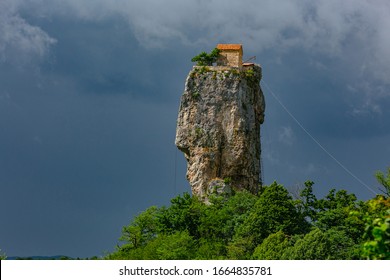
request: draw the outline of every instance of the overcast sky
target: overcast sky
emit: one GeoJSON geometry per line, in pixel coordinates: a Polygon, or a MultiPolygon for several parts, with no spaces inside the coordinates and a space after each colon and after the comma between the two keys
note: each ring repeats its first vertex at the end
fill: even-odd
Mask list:
{"type": "Polygon", "coordinates": [[[133,216],[152,205],[168,205],[170,198],[191,190],[185,178],[186,164],[183,156],[174,145],[177,113],[185,79],[192,66],[191,58],[202,51],[210,51],[219,43],[243,43],[244,58],[256,56],[256,62],[263,67],[263,89],[266,100],[265,122],[262,126],[262,157],[265,183],[269,184],[276,180],[292,190],[309,179],[314,181],[316,194],[321,197],[332,188],[349,190],[363,200],[372,198],[379,189],[373,174],[377,170],[386,170],[390,163],[390,2],[386,0],[322,0],[270,1],[142,0],[0,0],[0,247],[8,256],[53,255],[62,254],[74,257],[89,257],[113,250],[120,235],[121,227],[128,224],[133,216]],[[273,94],[332,157],[328,155],[294,120],[274,98],[273,94]]]}

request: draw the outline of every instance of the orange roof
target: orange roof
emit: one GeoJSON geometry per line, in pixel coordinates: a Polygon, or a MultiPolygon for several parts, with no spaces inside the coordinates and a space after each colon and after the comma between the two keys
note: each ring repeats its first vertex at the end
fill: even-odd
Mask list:
{"type": "Polygon", "coordinates": [[[242,50],[242,44],[218,44],[217,47],[218,49],[223,50],[242,50]]]}

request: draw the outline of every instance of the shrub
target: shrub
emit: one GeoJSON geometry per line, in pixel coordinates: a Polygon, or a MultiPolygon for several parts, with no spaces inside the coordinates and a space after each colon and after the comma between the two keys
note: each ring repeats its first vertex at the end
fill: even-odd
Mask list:
{"type": "Polygon", "coordinates": [[[210,66],[215,62],[219,56],[220,52],[220,50],[216,48],[214,48],[209,54],[205,52],[202,52],[198,55],[192,58],[191,61],[197,63],[197,66],[210,66]]]}

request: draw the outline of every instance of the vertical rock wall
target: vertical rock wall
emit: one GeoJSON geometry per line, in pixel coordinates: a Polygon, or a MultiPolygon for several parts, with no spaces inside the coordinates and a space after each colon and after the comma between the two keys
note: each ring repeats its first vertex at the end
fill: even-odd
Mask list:
{"type": "Polygon", "coordinates": [[[187,177],[192,189],[192,193],[205,201],[209,194],[215,192],[228,191],[232,188],[236,190],[241,190],[245,189],[253,193],[257,193],[260,183],[260,155],[261,151],[260,138],[260,125],[264,119],[265,101],[259,84],[261,77],[261,68],[257,64],[240,71],[230,67],[203,67],[195,66],[190,72],[186,80],[184,92],[182,96],[178,117],[175,144],[183,153],[188,163],[187,170],[187,177]]]}

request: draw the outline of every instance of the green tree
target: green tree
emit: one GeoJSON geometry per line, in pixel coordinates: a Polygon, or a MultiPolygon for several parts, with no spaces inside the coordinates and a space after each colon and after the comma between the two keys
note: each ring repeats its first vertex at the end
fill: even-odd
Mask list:
{"type": "Polygon", "coordinates": [[[316,218],[313,224],[323,231],[326,231],[332,229],[343,232],[353,239],[355,243],[360,243],[364,230],[364,223],[360,216],[362,215],[361,208],[364,203],[357,201],[355,194],[349,194],[347,191],[343,190],[336,191],[335,189],[331,189],[325,198],[317,200],[316,205],[316,218]],[[356,215],[351,215],[352,211],[356,215]]]}
{"type": "Polygon", "coordinates": [[[2,251],[0,248],[0,260],[5,260],[7,258],[6,254],[1,252],[2,251]]]}
{"type": "Polygon", "coordinates": [[[119,240],[126,242],[129,248],[138,248],[146,245],[148,242],[156,237],[158,233],[158,216],[159,210],[156,206],[152,206],[145,211],[138,215],[129,225],[122,228],[122,235],[119,240]]]}
{"type": "Polygon", "coordinates": [[[382,185],[383,189],[384,190],[381,190],[386,197],[390,197],[390,166],[387,171],[387,175],[385,176],[383,172],[379,171],[378,170],[375,174],[375,176],[378,182],[382,185]]]}
{"type": "Polygon", "coordinates": [[[270,234],[282,231],[289,235],[301,233],[308,231],[309,225],[302,214],[298,211],[292,198],[283,186],[275,182],[269,186],[264,187],[259,198],[241,225],[237,229],[235,240],[229,245],[231,258],[250,258],[255,247],[263,242],[270,234]],[[239,255],[241,251],[245,255],[239,255]]]}
{"type": "Polygon", "coordinates": [[[305,187],[303,189],[300,193],[300,200],[297,201],[297,206],[298,208],[302,213],[305,217],[309,218],[309,221],[315,221],[317,220],[317,216],[318,208],[317,210],[318,201],[314,193],[313,192],[313,188],[314,182],[312,181],[306,181],[304,184],[305,187]]]}
{"type": "Polygon", "coordinates": [[[362,245],[362,249],[361,253],[363,258],[381,260],[390,260],[390,197],[385,198],[382,196],[377,196],[376,198],[371,200],[367,202],[368,210],[364,215],[363,219],[365,220],[366,224],[365,232],[363,237],[365,242],[362,245]]]}
{"type": "Polygon", "coordinates": [[[256,202],[258,197],[246,191],[242,191],[227,199],[222,197],[216,197],[210,200],[212,204],[206,207],[200,219],[199,231],[201,236],[218,240],[223,241],[226,243],[230,241],[233,237],[237,227],[242,223],[256,202]]]}
{"type": "Polygon", "coordinates": [[[217,59],[220,53],[220,50],[216,48],[214,48],[209,54],[205,52],[202,52],[198,55],[192,58],[191,61],[197,63],[197,66],[211,66],[217,59]]]}
{"type": "Polygon", "coordinates": [[[177,232],[170,234],[161,234],[155,239],[148,243],[145,247],[140,250],[138,250],[137,254],[141,255],[143,260],[180,260],[193,259],[195,255],[195,243],[192,237],[188,233],[186,230],[181,232],[177,232]]]}
{"type": "Polygon", "coordinates": [[[289,242],[288,237],[281,231],[276,232],[278,233],[274,233],[268,236],[261,244],[257,246],[253,254],[253,259],[264,260],[279,260],[283,259],[283,255],[286,250],[289,246],[289,242]]]}
{"type": "Polygon", "coordinates": [[[343,232],[332,229],[327,231],[323,231],[319,228],[315,228],[303,237],[295,242],[294,246],[288,247],[282,256],[281,259],[300,260],[337,260],[352,259],[354,256],[354,250],[356,249],[356,245],[351,238],[350,238],[343,232]]]}
{"type": "Polygon", "coordinates": [[[214,197],[210,199],[211,204],[205,208],[204,212],[200,217],[199,232],[201,237],[198,242],[200,246],[197,255],[197,259],[223,259],[227,258],[228,246],[233,239],[237,228],[241,225],[256,202],[258,197],[246,191],[241,191],[228,198],[224,197],[214,197]]]}
{"type": "Polygon", "coordinates": [[[214,239],[202,238],[197,242],[197,247],[195,259],[207,260],[217,260],[226,259],[226,246],[223,241],[218,240],[214,239]]]}
{"type": "Polygon", "coordinates": [[[184,193],[183,196],[178,196],[172,199],[170,207],[166,208],[162,208],[159,214],[159,230],[164,233],[172,233],[178,231],[183,231],[187,230],[190,235],[196,238],[200,238],[199,227],[200,223],[200,219],[204,212],[206,207],[204,203],[200,202],[197,197],[191,197],[188,193],[184,193]]]}

